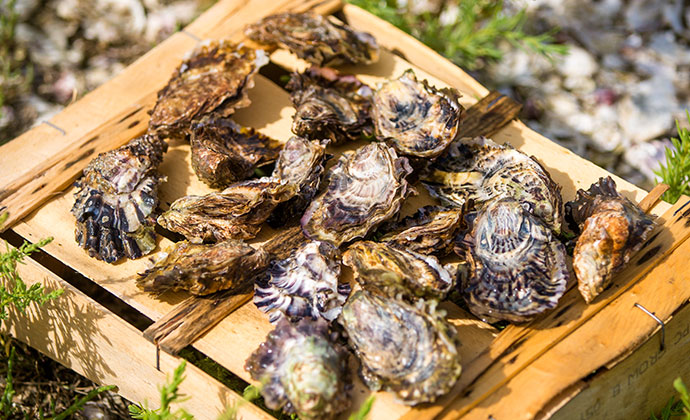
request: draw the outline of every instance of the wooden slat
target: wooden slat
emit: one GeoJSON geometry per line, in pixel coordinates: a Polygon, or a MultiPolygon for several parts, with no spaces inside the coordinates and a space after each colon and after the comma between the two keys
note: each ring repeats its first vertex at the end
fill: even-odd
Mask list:
{"type": "Polygon", "coordinates": [[[522,106],[501,93],[495,91],[490,93],[467,110],[458,131],[458,137],[468,137],[473,138],[478,136],[491,137],[499,131],[518,116],[522,106]]]}

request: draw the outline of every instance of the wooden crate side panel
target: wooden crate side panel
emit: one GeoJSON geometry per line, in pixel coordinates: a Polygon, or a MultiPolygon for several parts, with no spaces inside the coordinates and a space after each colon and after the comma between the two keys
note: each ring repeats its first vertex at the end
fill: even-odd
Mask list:
{"type": "MultiPolygon", "coordinates": [[[[13,336],[33,347],[57,361],[99,384],[118,386],[118,392],[129,400],[140,403],[147,402],[153,409],[160,404],[159,386],[163,385],[183,359],[160,353],[160,371],[156,367],[156,347],[142,337],[140,332],[34,261],[28,258],[25,265],[19,265],[19,273],[28,285],[39,283],[45,286],[48,291],[61,288],[65,291],[59,298],[42,306],[32,305],[24,315],[12,309],[9,319],[3,322],[2,328],[13,336]]],[[[199,419],[214,419],[230,405],[237,404],[241,418],[269,420],[273,418],[194,366],[188,363],[180,390],[187,398],[181,405],[199,419]]]]}

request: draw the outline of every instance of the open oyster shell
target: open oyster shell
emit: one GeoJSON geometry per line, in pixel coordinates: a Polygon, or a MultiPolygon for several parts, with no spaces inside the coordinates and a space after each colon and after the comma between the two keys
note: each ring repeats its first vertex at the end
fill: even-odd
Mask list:
{"type": "Polygon", "coordinates": [[[268,267],[269,257],[267,253],[261,249],[256,249],[241,241],[229,240],[210,245],[200,244],[193,244],[187,241],[177,242],[165,251],[158,254],[154,266],[139,275],[137,279],[137,285],[147,292],[159,294],[169,290],[183,290],[195,295],[206,295],[228,289],[240,289],[249,285],[251,281],[268,267]]]}
{"type": "Polygon", "coordinates": [[[375,125],[377,137],[388,142],[402,155],[430,158],[440,155],[456,136],[461,115],[464,109],[458,102],[459,93],[453,89],[437,89],[429,85],[427,81],[418,82],[413,71],[409,68],[397,80],[390,80],[382,84],[375,93],[373,98],[372,117],[375,125]]]}
{"type": "Polygon", "coordinates": [[[246,362],[245,369],[251,374],[252,378],[262,383],[261,393],[267,406],[272,409],[280,409],[289,414],[296,413],[300,419],[331,419],[349,407],[350,403],[347,366],[348,352],[340,345],[331,341],[328,332],[328,323],[322,319],[314,320],[306,318],[294,324],[282,319],[257,350],[252,353],[246,362]]]}
{"type": "Polygon", "coordinates": [[[75,202],[71,211],[77,218],[75,237],[80,246],[88,251],[89,256],[112,263],[123,257],[138,258],[151,252],[156,246],[154,227],[155,221],[153,215],[158,203],[157,191],[159,183],[166,179],[156,171],[167,148],[167,144],[156,136],[144,135],[115,150],[100,154],[90,162],[83,172],[84,176],[75,183],[79,189],[75,194],[75,202]]]}
{"type": "Polygon", "coordinates": [[[360,241],[351,245],[343,256],[343,263],[351,267],[354,272],[355,280],[366,290],[387,295],[393,297],[400,295],[411,297],[418,297],[442,299],[455,286],[454,277],[439,262],[436,257],[419,254],[413,251],[396,248],[388,244],[369,241],[360,241]]]}
{"type": "Polygon", "coordinates": [[[385,242],[395,246],[426,255],[434,254],[442,256],[452,252],[455,242],[455,238],[463,223],[463,210],[456,208],[446,208],[438,206],[426,206],[421,208],[414,214],[405,218],[398,222],[387,224],[384,229],[385,234],[380,238],[380,242],[385,242]]]}
{"type": "Polygon", "coordinates": [[[165,136],[176,137],[187,131],[192,120],[213,112],[226,117],[233,113],[235,109],[248,106],[250,101],[245,91],[254,86],[253,77],[260,67],[268,63],[268,56],[261,50],[256,50],[224,40],[209,40],[204,42],[191,53],[176,70],[167,85],[158,94],[158,100],[152,111],[148,132],[156,132],[165,136]]]}
{"type": "Polygon", "coordinates": [[[553,235],[551,230],[540,220],[524,209],[520,203],[511,197],[491,202],[474,220],[471,233],[457,249],[458,254],[466,259],[468,266],[468,276],[462,280],[461,288],[470,311],[479,317],[490,322],[501,320],[516,322],[527,321],[544,312],[555,307],[565,291],[569,275],[566,263],[565,247],[553,235]]]}
{"type": "Polygon", "coordinates": [[[434,401],[452,388],[461,373],[460,357],[457,350],[460,344],[454,327],[444,320],[445,312],[436,308],[437,302],[420,300],[413,305],[403,301],[358,290],[347,300],[339,321],[347,332],[350,344],[361,361],[361,375],[368,387],[374,390],[382,389],[393,392],[402,403],[410,405],[434,401]]]}
{"type": "Polygon", "coordinates": [[[518,200],[535,215],[543,220],[556,234],[560,233],[562,225],[562,199],[560,193],[560,186],[553,181],[548,173],[537,161],[509,145],[499,145],[487,138],[479,137],[473,139],[464,139],[451,145],[445,154],[438,158],[421,177],[430,193],[447,204],[453,206],[462,206],[471,199],[480,208],[488,202],[503,197],[512,197],[518,200]]]}
{"type": "Polygon", "coordinates": [[[235,182],[244,180],[252,176],[257,166],[275,161],[278,157],[283,144],[260,133],[251,128],[240,126],[232,120],[214,115],[210,115],[192,123],[191,136],[191,160],[192,166],[199,179],[214,188],[224,188],[235,182]]]}
{"type": "Polygon", "coordinates": [[[371,119],[370,115],[371,101],[373,93],[371,89],[352,75],[340,75],[336,70],[329,68],[312,67],[302,73],[293,73],[290,81],[286,87],[291,93],[290,97],[296,109],[291,130],[298,135],[312,139],[330,138],[335,144],[347,139],[356,140],[364,132],[369,134],[371,130],[371,119]]]}
{"type": "Polygon", "coordinates": [[[645,213],[635,204],[617,192],[615,183],[612,178],[606,176],[591,186],[588,191],[578,190],[576,199],[565,204],[566,218],[575,224],[582,231],[577,241],[573,255],[573,266],[580,292],[588,304],[595,299],[611,282],[613,274],[620,270],[629,260],[632,255],[640,249],[655,225],[653,218],[645,213]]]}
{"type": "Polygon", "coordinates": [[[320,66],[344,64],[369,64],[377,61],[379,56],[379,47],[374,37],[368,33],[355,31],[347,25],[336,23],[322,16],[308,13],[293,13],[287,12],[269,16],[247,27],[244,32],[249,38],[257,42],[271,46],[279,46],[287,49],[306,61],[320,66]]]}
{"type": "Polygon", "coordinates": [[[303,215],[301,222],[305,235],[310,238],[329,241],[338,246],[354,239],[363,237],[378,224],[394,216],[411,189],[405,177],[412,171],[406,159],[398,157],[393,149],[379,143],[373,143],[360,147],[355,151],[343,153],[336,165],[330,171],[328,189],[314,200],[303,215]]]}
{"type": "Polygon", "coordinates": [[[305,317],[316,319],[320,317],[330,322],[337,318],[350,291],[349,283],[338,284],[340,273],[340,255],[337,248],[327,242],[311,241],[306,243],[292,253],[288,259],[274,261],[264,277],[257,279],[255,286],[254,303],[261,310],[269,315],[270,322],[274,323],[286,316],[292,322],[305,317]]]}

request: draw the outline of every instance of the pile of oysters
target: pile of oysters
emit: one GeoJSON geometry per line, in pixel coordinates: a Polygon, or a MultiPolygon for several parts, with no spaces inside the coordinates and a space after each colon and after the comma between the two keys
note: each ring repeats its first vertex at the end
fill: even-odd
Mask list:
{"type": "Polygon", "coordinates": [[[380,53],[375,38],[329,18],[308,14],[284,13],[268,17],[247,27],[246,35],[267,50],[284,47],[313,65],[306,72],[294,73],[286,86],[294,105],[293,136],[283,142],[232,121],[234,110],[251,104],[247,93],[259,68],[268,62],[267,52],[226,41],[205,41],[183,61],[157,99],[146,134],[118,149],[99,155],[83,172],[72,211],[77,220],[76,240],[91,256],[110,263],[149,254],[156,247],[155,226],[186,237],[155,257],[154,266],[139,275],[137,285],[154,294],[180,289],[197,295],[254,287],[254,303],[276,327],[246,362],[246,368],[260,384],[267,406],[308,419],[332,418],[349,407],[351,350],[359,361],[361,378],[370,389],[391,391],[401,403],[411,405],[432,402],[449,391],[461,375],[460,338],[438,305],[452,293],[461,295],[468,310],[484,321],[526,322],[555,307],[566,289],[571,272],[562,238],[566,220],[578,234],[572,265],[582,293],[588,303],[607,287],[613,275],[643,243],[653,226],[653,219],[616,191],[613,179],[603,179],[563,207],[560,189],[546,169],[533,158],[508,145],[500,145],[485,137],[463,138],[461,122],[464,110],[454,89],[440,89],[418,79],[412,69],[375,87],[327,66],[374,63],[380,53]],[[158,211],[157,187],[167,178],[157,171],[171,138],[190,141],[193,172],[217,192],[177,198],[162,215],[158,211]],[[438,202],[403,217],[400,210],[408,197],[416,193],[415,182],[423,185],[438,202]],[[263,244],[248,244],[266,223],[284,232],[263,244]],[[329,162],[334,144],[359,144],[329,162]],[[269,176],[255,177],[256,168],[274,165],[269,176]],[[343,279],[343,265],[355,275],[352,283],[343,279]]]}

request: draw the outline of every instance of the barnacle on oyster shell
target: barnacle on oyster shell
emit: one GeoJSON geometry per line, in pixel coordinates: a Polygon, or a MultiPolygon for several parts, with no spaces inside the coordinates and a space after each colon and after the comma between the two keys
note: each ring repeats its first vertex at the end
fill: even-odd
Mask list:
{"type": "Polygon", "coordinates": [[[653,218],[628,199],[617,192],[615,183],[612,178],[606,176],[591,186],[588,191],[578,190],[576,200],[566,203],[565,210],[567,219],[575,224],[581,230],[573,254],[573,266],[580,292],[588,304],[595,299],[611,282],[613,274],[620,270],[629,260],[632,255],[639,250],[655,225],[653,218]]]}
{"type": "Polygon", "coordinates": [[[254,379],[262,383],[261,392],[267,406],[271,409],[280,409],[289,414],[296,413],[300,419],[331,419],[348,408],[350,404],[350,393],[349,376],[347,366],[348,354],[344,347],[332,341],[328,332],[328,323],[322,319],[305,318],[294,324],[284,319],[280,320],[273,331],[269,333],[266,340],[246,361],[245,368],[254,379]]]}
{"type": "Polygon", "coordinates": [[[285,317],[293,322],[305,317],[316,319],[320,317],[330,322],[338,316],[350,291],[349,283],[339,284],[340,268],[340,255],[337,248],[327,242],[311,241],[304,244],[284,260],[273,261],[265,276],[257,279],[255,286],[254,303],[261,310],[269,315],[270,322],[274,323],[285,317]]]}
{"type": "Polygon", "coordinates": [[[355,280],[366,290],[394,297],[398,295],[442,299],[454,286],[454,278],[439,262],[436,257],[424,255],[408,250],[394,247],[389,244],[369,241],[359,241],[350,246],[343,256],[343,263],[351,267],[354,272],[355,280]]]}
{"type": "Polygon", "coordinates": [[[402,155],[430,158],[440,155],[456,136],[463,108],[458,102],[459,94],[456,90],[449,88],[439,90],[429,85],[427,81],[418,82],[412,69],[408,69],[397,79],[384,82],[373,95],[372,118],[375,125],[377,137],[390,143],[402,155]]]}
{"type": "Polygon", "coordinates": [[[286,88],[291,92],[290,96],[296,110],[293,119],[292,130],[295,134],[312,139],[330,138],[336,144],[347,139],[354,140],[359,138],[362,133],[370,134],[371,128],[371,119],[370,115],[372,90],[353,75],[340,75],[336,70],[329,68],[312,67],[302,73],[293,73],[291,79],[286,88]]]}
{"type": "Polygon", "coordinates": [[[158,173],[157,169],[167,148],[167,144],[156,136],[144,135],[115,150],[100,154],[83,170],[84,176],[75,183],[79,189],[75,194],[75,202],[71,211],[77,218],[75,237],[80,246],[88,251],[90,256],[112,263],[123,257],[138,258],[151,252],[156,246],[154,227],[155,223],[154,212],[158,203],[157,191],[159,183],[166,178],[158,173]]]}
{"type": "Polygon", "coordinates": [[[548,173],[537,161],[507,144],[499,145],[484,137],[478,137],[474,139],[463,139],[458,142],[453,142],[445,154],[438,158],[421,177],[430,193],[447,204],[453,206],[464,206],[470,199],[480,208],[488,202],[503,197],[512,197],[518,200],[535,215],[543,220],[556,234],[560,234],[562,223],[562,199],[560,193],[560,186],[553,181],[548,173]]]}
{"type": "MultiPolygon", "coordinates": [[[[385,234],[379,239],[381,241],[425,255],[445,255],[451,252],[455,243],[455,238],[462,225],[463,210],[456,208],[447,208],[431,205],[420,208],[416,213],[405,218],[398,222],[386,224],[383,231],[385,234]]],[[[378,232],[383,232],[380,228],[378,232]]]]}
{"type": "Polygon", "coordinates": [[[414,305],[401,300],[359,290],[350,296],[344,307],[339,321],[345,329],[352,347],[361,361],[361,376],[372,391],[382,389],[393,392],[398,400],[407,405],[432,402],[449,391],[462,373],[458,349],[460,345],[455,328],[445,320],[445,311],[436,309],[437,301],[420,299],[414,305]]]}
{"type": "Polygon", "coordinates": [[[279,46],[287,49],[299,57],[319,66],[345,64],[369,64],[377,61],[379,56],[379,47],[374,37],[368,33],[356,31],[346,25],[334,22],[322,16],[309,13],[294,13],[286,12],[268,16],[253,24],[247,26],[244,33],[252,40],[272,47],[279,46]]]}
{"type": "Polygon", "coordinates": [[[193,244],[187,241],[178,242],[156,256],[156,261],[153,267],[140,274],[137,280],[137,285],[147,292],[159,294],[169,290],[183,290],[195,295],[206,295],[223,290],[245,288],[258,275],[268,268],[269,260],[268,254],[260,248],[254,248],[241,241],[229,240],[210,245],[204,244],[193,244]]]}
{"type": "Polygon", "coordinates": [[[345,152],[328,174],[329,184],[327,190],[314,200],[303,215],[301,222],[305,235],[313,239],[326,240],[338,246],[354,239],[363,237],[378,224],[392,217],[398,212],[403,201],[412,189],[404,178],[412,171],[406,158],[399,158],[393,149],[379,143],[371,143],[350,152],[345,152]]]}
{"type": "Polygon", "coordinates": [[[260,133],[251,128],[240,126],[232,120],[215,115],[210,115],[192,123],[191,136],[191,159],[192,167],[200,180],[215,188],[223,188],[233,183],[247,179],[253,174],[257,166],[275,161],[278,157],[283,144],[260,133]]]}
{"type": "Polygon", "coordinates": [[[168,83],[158,94],[157,102],[152,111],[148,132],[157,132],[162,135],[177,137],[187,131],[192,120],[213,112],[225,117],[233,113],[235,109],[248,106],[250,102],[246,90],[254,86],[253,77],[260,67],[268,63],[268,58],[263,50],[257,50],[225,40],[209,40],[202,43],[188,56],[176,70],[168,83]]]}
{"type": "Polygon", "coordinates": [[[504,198],[492,202],[480,212],[474,221],[471,232],[456,250],[466,260],[469,267],[467,277],[462,280],[461,289],[470,311],[486,321],[506,320],[513,322],[524,322],[556,306],[564,292],[569,275],[563,244],[554,238],[551,230],[539,219],[526,210],[519,202],[512,198],[504,198]]]}

